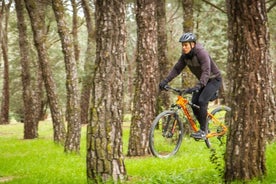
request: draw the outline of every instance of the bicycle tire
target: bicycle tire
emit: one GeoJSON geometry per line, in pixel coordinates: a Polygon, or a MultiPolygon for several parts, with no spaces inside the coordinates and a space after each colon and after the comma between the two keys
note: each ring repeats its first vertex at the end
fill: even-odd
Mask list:
{"type": "MultiPolygon", "coordinates": [[[[228,126],[227,119],[227,115],[228,117],[230,110],[231,112],[231,108],[226,106],[221,105],[221,106],[216,107],[211,113],[215,118],[219,120],[220,123],[226,126],[228,126]]],[[[213,148],[218,147],[218,146],[226,143],[227,135],[227,133],[222,136],[217,137],[217,139],[212,138],[212,142],[211,144],[210,138],[206,138],[205,141],[207,147],[209,148],[213,148]]],[[[207,119],[208,125],[208,131],[214,132],[215,131],[220,131],[220,127],[222,126],[216,126],[218,125],[213,126],[214,124],[211,118],[208,115],[207,119]]]]}
{"type": "Polygon", "coordinates": [[[183,136],[183,125],[179,118],[178,114],[174,111],[170,111],[168,110],[159,114],[154,120],[151,126],[149,137],[149,145],[151,152],[155,157],[164,158],[168,158],[176,154],[180,147],[182,142],[183,136]]]}

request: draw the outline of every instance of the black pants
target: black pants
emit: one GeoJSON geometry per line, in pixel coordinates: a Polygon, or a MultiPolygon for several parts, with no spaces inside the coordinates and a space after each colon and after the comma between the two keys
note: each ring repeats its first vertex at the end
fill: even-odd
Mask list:
{"type": "Polygon", "coordinates": [[[215,95],[216,91],[220,88],[222,81],[221,79],[213,78],[215,79],[210,79],[205,87],[201,89],[198,93],[194,93],[192,97],[192,103],[196,104],[196,105],[200,106],[200,109],[192,107],[193,111],[193,112],[197,119],[200,125],[200,129],[204,131],[206,131],[207,116],[207,112],[208,104],[211,98],[215,95]]]}

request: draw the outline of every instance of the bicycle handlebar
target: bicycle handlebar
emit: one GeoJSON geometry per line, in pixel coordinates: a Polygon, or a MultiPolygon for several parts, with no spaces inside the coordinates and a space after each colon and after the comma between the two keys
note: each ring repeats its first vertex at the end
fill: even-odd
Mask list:
{"type": "MultiPolygon", "coordinates": [[[[174,88],[168,85],[167,85],[163,88],[168,91],[170,90],[173,91],[177,93],[181,96],[185,94],[192,94],[187,92],[189,90],[185,89],[183,90],[175,88],[174,88]]],[[[189,102],[188,104],[193,107],[200,109],[200,106],[197,105],[192,103],[193,102],[189,102]]]]}
{"type": "Polygon", "coordinates": [[[167,85],[163,88],[168,91],[170,90],[175,92],[179,94],[180,95],[188,94],[187,91],[189,90],[184,89],[186,90],[182,90],[180,89],[174,88],[168,85],[167,85]]]}

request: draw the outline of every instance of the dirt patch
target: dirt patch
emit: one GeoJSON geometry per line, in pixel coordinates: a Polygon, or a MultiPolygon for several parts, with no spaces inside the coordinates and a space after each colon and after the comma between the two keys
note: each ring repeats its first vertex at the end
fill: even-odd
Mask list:
{"type": "Polygon", "coordinates": [[[0,177],[0,183],[2,183],[13,180],[15,178],[12,176],[8,176],[6,177],[0,177]]]}

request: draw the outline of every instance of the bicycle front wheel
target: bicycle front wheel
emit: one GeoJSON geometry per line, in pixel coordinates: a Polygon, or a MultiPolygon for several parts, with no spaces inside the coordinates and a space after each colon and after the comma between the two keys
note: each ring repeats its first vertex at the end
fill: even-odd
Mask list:
{"type": "Polygon", "coordinates": [[[150,131],[149,139],[149,143],[150,149],[153,155],[160,158],[167,158],[176,154],[176,153],[179,149],[183,138],[183,125],[179,119],[179,118],[178,114],[174,111],[164,111],[157,116],[153,122],[150,131]]]}

